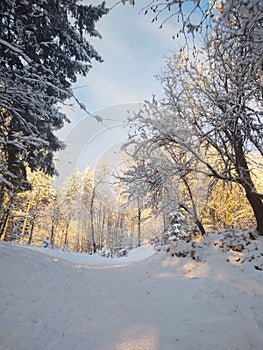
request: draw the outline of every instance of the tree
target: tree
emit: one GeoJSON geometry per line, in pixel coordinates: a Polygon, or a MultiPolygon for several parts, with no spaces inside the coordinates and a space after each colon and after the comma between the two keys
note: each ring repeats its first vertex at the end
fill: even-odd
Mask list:
{"type": "MultiPolygon", "coordinates": [[[[230,38],[228,30],[222,31],[219,26],[206,43],[205,50],[199,52],[199,56],[195,59],[185,51],[179,53],[172,58],[168,60],[166,70],[161,77],[166,97],[160,104],[154,101],[145,105],[144,109],[134,117],[138,124],[137,131],[141,140],[147,139],[151,133],[153,138],[152,149],[159,149],[165,147],[170,150],[172,144],[177,153],[190,155],[184,160],[181,170],[184,176],[187,172],[203,174],[207,177],[239,184],[244,190],[247,198],[252,208],[257,224],[257,232],[263,235],[263,195],[257,191],[253,178],[253,169],[252,154],[257,153],[260,160],[263,156],[262,137],[262,121],[261,68],[257,61],[263,53],[263,45],[257,55],[251,55],[250,42],[243,36],[230,38]]],[[[148,149],[148,154],[151,158],[151,153],[148,149]]]]}
{"type": "Polygon", "coordinates": [[[151,102],[146,102],[140,112],[130,120],[134,127],[134,134],[130,135],[131,139],[127,144],[126,148],[134,160],[134,164],[128,169],[120,179],[123,182],[127,184],[127,191],[130,196],[130,200],[134,200],[142,202],[144,208],[150,208],[153,212],[167,216],[179,208],[183,209],[187,212],[189,217],[195,222],[202,234],[206,234],[200,218],[200,214],[204,200],[202,202],[203,193],[200,189],[199,183],[197,177],[193,182],[193,172],[196,167],[196,162],[191,155],[188,150],[178,147],[171,134],[173,131],[178,134],[178,122],[174,115],[170,115],[164,114],[164,110],[158,107],[157,100],[151,102]],[[132,151],[128,150],[132,144],[132,151]]]}
{"type": "Polygon", "coordinates": [[[66,249],[68,246],[68,236],[70,224],[77,216],[79,211],[80,186],[79,181],[79,171],[75,168],[71,175],[66,179],[60,192],[60,196],[59,201],[60,205],[60,209],[63,215],[64,226],[63,229],[63,245],[66,249]]]}
{"type": "MultiPolygon", "coordinates": [[[[153,14],[152,22],[161,21],[160,28],[168,21],[172,18],[176,18],[176,34],[173,38],[177,37],[181,34],[184,36],[185,42],[189,47],[189,34],[194,38],[194,48],[200,37],[195,41],[196,33],[200,33],[207,39],[213,30],[220,32],[224,35],[225,44],[230,43],[229,39],[237,39],[238,43],[249,47],[251,51],[251,57],[257,57],[257,65],[261,70],[262,97],[263,95],[263,63],[261,53],[263,42],[263,20],[262,16],[263,10],[263,0],[257,0],[250,1],[244,0],[212,0],[208,1],[192,0],[169,0],[161,2],[157,0],[152,0],[141,10],[146,16],[149,12],[153,14]]],[[[123,0],[122,3],[125,4],[128,0],[123,0]]],[[[134,6],[135,1],[131,2],[134,6]]]]}
{"type": "Polygon", "coordinates": [[[262,59],[263,41],[263,29],[262,22],[263,4],[262,0],[247,1],[243,0],[201,2],[193,0],[169,1],[161,2],[157,0],[149,3],[145,8],[145,13],[152,10],[154,14],[153,22],[169,11],[170,15],[165,18],[164,22],[175,15],[181,17],[181,31],[187,39],[187,33],[193,34],[202,30],[204,23],[209,30],[205,33],[205,52],[194,52],[200,61],[198,63],[189,52],[185,55],[179,55],[167,63],[166,73],[161,78],[166,94],[166,98],[157,109],[164,111],[164,118],[169,126],[166,130],[166,139],[164,121],[160,121],[157,127],[147,112],[156,113],[156,106],[152,104],[141,118],[140,133],[147,136],[148,130],[143,130],[142,125],[148,122],[158,135],[157,139],[167,145],[171,142],[185,152],[190,152],[198,165],[197,171],[211,177],[230,182],[234,182],[242,186],[253,211],[257,224],[257,231],[263,235],[263,212],[262,195],[256,191],[255,184],[253,180],[253,167],[250,160],[252,152],[256,151],[262,156],[262,108],[263,86],[263,63],[262,59]],[[217,159],[217,163],[210,162],[213,156],[217,159]],[[198,17],[199,21],[194,22],[194,14],[198,17]],[[210,158],[206,157],[207,148],[210,153],[210,158]],[[175,119],[172,130],[171,119],[175,119]],[[211,6],[208,12],[207,6],[211,6]],[[206,64],[200,63],[206,60],[206,64]]]}
{"type": "Polygon", "coordinates": [[[84,233],[87,239],[90,232],[91,244],[91,250],[93,254],[97,251],[96,222],[96,216],[98,213],[97,202],[98,198],[98,187],[103,184],[104,180],[105,173],[105,169],[103,169],[98,173],[96,175],[96,180],[93,173],[89,167],[87,167],[84,172],[82,178],[81,188],[80,207],[81,210],[80,221],[82,221],[84,228],[84,233]]]}
{"type": "MultiPolygon", "coordinates": [[[[76,81],[78,75],[86,76],[90,68],[92,60],[102,61],[100,57],[87,40],[87,35],[101,37],[95,28],[95,24],[107,11],[103,2],[100,6],[86,5],[80,5],[76,0],[2,0],[0,11],[0,138],[0,205],[2,209],[5,194],[18,191],[23,191],[31,187],[27,177],[27,166],[31,171],[40,170],[52,175],[56,172],[53,162],[54,152],[62,148],[64,144],[54,135],[54,131],[63,127],[64,122],[68,121],[65,115],[60,112],[59,104],[64,103],[69,98],[74,97],[70,86],[76,81]]],[[[82,108],[86,107],[80,104],[82,108]]]]}
{"type": "Polygon", "coordinates": [[[253,212],[251,207],[245,199],[245,194],[243,189],[238,184],[234,183],[224,182],[217,180],[215,180],[208,197],[207,206],[203,209],[202,215],[207,226],[211,230],[216,230],[222,228],[253,228],[255,225],[255,220],[253,216],[253,212]]]}
{"type": "Polygon", "coordinates": [[[36,240],[40,240],[48,235],[49,217],[48,211],[52,196],[54,195],[54,190],[52,187],[52,177],[41,172],[35,172],[31,173],[29,170],[28,176],[33,188],[11,197],[5,208],[4,214],[6,215],[6,220],[3,220],[3,226],[1,229],[2,238],[6,240],[15,240],[30,244],[34,242],[33,235],[36,240]]]}
{"type": "MultiPolygon", "coordinates": [[[[187,38],[189,33],[194,37],[196,32],[204,32],[207,36],[207,29],[216,27],[223,24],[225,29],[230,33],[232,37],[238,37],[248,30],[250,33],[250,39],[254,42],[255,48],[261,44],[263,37],[262,18],[263,4],[262,0],[255,0],[251,1],[243,0],[212,0],[208,1],[192,0],[168,0],[161,2],[157,0],[149,1],[147,5],[141,10],[146,16],[149,12],[153,14],[152,22],[161,21],[160,28],[169,20],[176,18],[179,29],[177,35],[182,34],[187,38]]],[[[122,0],[124,5],[129,0],[122,0]]],[[[135,5],[135,1],[130,1],[130,4],[135,5]]]]}
{"type": "Polygon", "coordinates": [[[80,206],[79,229],[78,231],[81,235],[81,250],[87,250],[87,244],[89,235],[88,235],[90,228],[90,213],[89,211],[92,194],[93,193],[94,181],[93,173],[89,167],[87,167],[81,177],[81,189],[80,187],[81,195],[80,197],[81,201],[80,206]]]}
{"type": "MultiPolygon", "coordinates": [[[[187,45],[189,42],[189,34],[195,39],[197,32],[201,33],[205,31],[209,28],[213,27],[214,23],[214,18],[222,7],[218,4],[228,1],[223,1],[213,0],[209,1],[191,0],[170,0],[162,1],[154,0],[150,1],[139,11],[145,15],[150,14],[152,23],[159,22],[159,28],[162,28],[166,23],[174,18],[176,19],[175,30],[175,34],[173,35],[173,39],[177,38],[181,35],[183,35],[187,45]]],[[[122,3],[125,4],[129,0],[123,0],[122,3]]],[[[131,1],[130,3],[135,6],[135,1],[131,1]]],[[[227,6],[227,8],[231,8],[231,6],[227,6]]]]}
{"type": "Polygon", "coordinates": [[[49,215],[50,223],[49,237],[51,246],[54,246],[56,241],[56,237],[57,229],[61,220],[62,215],[59,201],[59,197],[57,191],[54,191],[52,195],[50,197],[50,203],[48,209],[47,215],[49,215]]]}
{"type": "MultiPolygon", "coordinates": [[[[257,55],[251,57],[250,45],[242,36],[238,39],[225,36],[219,30],[207,46],[208,67],[201,67],[197,65],[193,68],[189,64],[181,81],[185,78],[185,104],[190,102],[192,131],[201,143],[208,144],[220,158],[220,172],[211,167],[211,162],[207,161],[206,166],[212,176],[228,181],[232,181],[241,185],[252,208],[257,222],[257,230],[263,235],[263,212],[262,195],[257,192],[252,178],[253,166],[250,160],[252,151],[257,152],[262,156],[262,103],[260,73],[257,55]],[[191,81],[191,93],[186,86],[187,79],[191,81]]],[[[261,48],[260,57],[263,52],[263,46],[261,48]]]]}
{"type": "Polygon", "coordinates": [[[38,234],[43,234],[43,228],[46,234],[47,233],[46,226],[48,225],[49,219],[46,215],[46,212],[49,206],[50,201],[53,195],[54,191],[52,188],[52,178],[48,175],[46,175],[42,172],[35,172],[29,174],[30,178],[30,182],[32,185],[32,190],[26,192],[21,195],[27,203],[26,208],[26,216],[25,216],[21,232],[22,238],[27,230],[28,236],[28,244],[31,244],[33,239],[34,230],[37,226],[38,230],[38,234]]]}

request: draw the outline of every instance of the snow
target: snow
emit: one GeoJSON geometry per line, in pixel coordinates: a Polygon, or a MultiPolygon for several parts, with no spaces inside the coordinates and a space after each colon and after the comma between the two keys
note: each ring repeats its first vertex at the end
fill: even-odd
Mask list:
{"type": "MultiPolygon", "coordinates": [[[[143,246],[129,253],[128,257],[111,259],[44,248],[31,248],[0,242],[0,262],[1,266],[0,285],[1,300],[0,317],[0,349],[18,350],[52,350],[56,349],[69,350],[225,350],[262,350],[263,343],[263,271],[255,269],[255,265],[262,266],[263,236],[252,242],[241,252],[230,250],[220,244],[222,235],[210,234],[203,243],[195,244],[196,255],[202,257],[199,262],[189,257],[180,257],[164,251],[154,252],[150,246],[143,246]]],[[[191,245],[184,245],[183,249],[187,250],[191,245]]]]}
{"type": "Polygon", "coordinates": [[[136,248],[129,252],[128,256],[119,258],[115,257],[111,258],[107,258],[96,254],[92,255],[78,253],[66,250],[32,246],[26,246],[28,245],[21,246],[19,245],[18,247],[24,248],[40,252],[41,253],[49,255],[53,257],[77,264],[88,266],[96,266],[119,265],[128,264],[132,262],[143,260],[150,256],[154,254],[152,246],[148,245],[141,246],[136,248]]]}

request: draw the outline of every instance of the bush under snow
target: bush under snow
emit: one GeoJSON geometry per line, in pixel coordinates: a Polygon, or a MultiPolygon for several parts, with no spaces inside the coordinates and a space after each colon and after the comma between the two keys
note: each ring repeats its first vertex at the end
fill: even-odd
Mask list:
{"type": "Polygon", "coordinates": [[[173,257],[185,257],[190,258],[198,262],[205,262],[211,256],[218,252],[225,253],[225,259],[228,261],[235,262],[236,264],[253,263],[255,269],[263,271],[263,252],[260,251],[257,246],[256,234],[250,229],[243,230],[227,229],[222,230],[210,232],[207,236],[199,236],[192,240],[181,238],[183,239],[178,239],[172,242],[168,240],[167,244],[157,244],[154,249],[158,251],[163,250],[169,253],[173,257]]]}

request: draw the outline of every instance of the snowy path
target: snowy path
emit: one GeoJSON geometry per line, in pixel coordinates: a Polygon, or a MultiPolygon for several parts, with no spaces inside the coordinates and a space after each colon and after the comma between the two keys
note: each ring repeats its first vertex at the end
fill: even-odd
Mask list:
{"type": "Polygon", "coordinates": [[[64,260],[27,249],[0,243],[0,262],[1,266],[0,281],[0,349],[21,350],[165,350],[263,350],[263,272],[249,270],[241,275],[240,269],[222,259],[220,264],[195,263],[191,260],[166,257],[163,252],[141,261],[129,264],[89,266],[64,260]]]}

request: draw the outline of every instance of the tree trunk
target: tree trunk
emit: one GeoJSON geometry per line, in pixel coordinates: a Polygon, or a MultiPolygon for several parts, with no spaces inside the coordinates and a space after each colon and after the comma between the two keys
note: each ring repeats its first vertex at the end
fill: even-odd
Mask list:
{"type": "Polygon", "coordinates": [[[95,235],[94,225],[93,214],[92,212],[91,219],[91,232],[92,244],[92,248],[94,254],[96,251],[95,235]]]}
{"type": "Polygon", "coordinates": [[[5,240],[6,238],[7,231],[10,217],[8,216],[10,215],[7,215],[5,220],[4,223],[4,224],[1,230],[1,234],[0,238],[2,238],[2,240],[5,240]]]}
{"type": "Polygon", "coordinates": [[[255,188],[253,181],[251,177],[250,172],[248,165],[243,148],[243,143],[241,137],[237,141],[235,146],[236,158],[236,169],[240,177],[240,183],[244,189],[248,200],[253,210],[256,221],[257,227],[256,227],[258,235],[263,235],[263,203],[261,198],[257,194],[253,192],[255,188]]]}
{"type": "Polygon", "coordinates": [[[163,225],[164,231],[166,231],[168,226],[167,223],[166,215],[164,213],[163,215],[163,225]]]}
{"type": "Polygon", "coordinates": [[[33,216],[33,218],[31,226],[29,235],[28,244],[31,245],[33,236],[34,229],[35,223],[36,218],[33,216]]]}
{"type": "Polygon", "coordinates": [[[4,239],[4,237],[1,237],[4,235],[7,219],[8,221],[9,213],[9,208],[4,204],[5,198],[5,191],[4,191],[2,186],[0,186],[0,238],[4,239]]]}
{"type": "Polygon", "coordinates": [[[246,196],[253,210],[257,225],[256,230],[257,228],[257,232],[259,235],[263,235],[263,204],[261,199],[256,195],[250,191],[251,192],[246,192],[246,196]]]}
{"type": "Polygon", "coordinates": [[[54,221],[52,221],[51,229],[50,238],[50,243],[53,248],[54,245],[54,238],[56,227],[56,225],[54,221]]]}
{"type": "MultiPolygon", "coordinates": [[[[21,235],[24,236],[27,226],[28,220],[28,216],[30,212],[32,203],[31,198],[30,200],[29,198],[28,203],[26,211],[22,228],[21,235]]],[[[28,243],[30,244],[29,241],[28,243]]]]}
{"type": "MultiPolygon", "coordinates": [[[[190,185],[189,185],[187,177],[186,176],[182,178],[182,179],[184,183],[188,193],[191,200],[192,208],[193,213],[192,214],[195,221],[195,223],[200,231],[200,233],[203,235],[201,236],[206,235],[206,232],[197,213],[196,205],[194,199],[190,185]]],[[[189,211],[185,205],[184,208],[188,213],[189,211]]]]}
{"type": "Polygon", "coordinates": [[[93,188],[93,190],[90,205],[90,210],[91,228],[91,233],[92,245],[93,253],[97,252],[96,251],[95,235],[94,224],[94,202],[96,191],[96,187],[93,188]]]}
{"type": "Polygon", "coordinates": [[[138,230],[137,232],[138,236],[138,246],[141,246],[141,210],[142,209],[138,208],[138,222],[137,220],[138,230]]]}
{"type": "Polygon", "coordinates": [[[0,239],[3,239],[4,241],[6,234],[9,220],[10,212],[10,211],[7,207],[3,212],[0,222],[0,239]]]}
{"type": "Polygon", "coordinates": [[[3,212],[4,208],[4,201],[5,191],[4,191],[2,186],[0,186],[0,207],[1,213],[3,212]]]}
{"type": "Polygon", "coordinates": [[[206,235],[206,232],[203,225],[202,225],[201,221],[197,219],[195,222],[195,223],[197,226],[202,235],[202,236],[206,235]]]}
{"type": "Polygon", "coordinates": [[[67,222],[65,230],[64,243],[64,248],[68,248],[68,233],[70,221],[68,221],[68,224],[67,222]]]}

